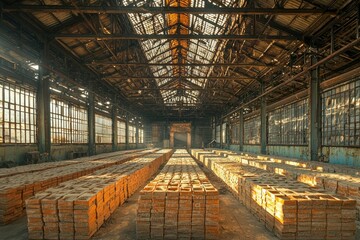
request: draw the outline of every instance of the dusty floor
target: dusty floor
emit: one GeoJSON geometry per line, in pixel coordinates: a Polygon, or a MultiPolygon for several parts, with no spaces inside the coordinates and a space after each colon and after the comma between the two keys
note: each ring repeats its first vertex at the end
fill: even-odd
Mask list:
{"type": "MultiPolygon", "coordinates": [[[[278,239],[271,232],[267,231],[263,225],[237,200],[232,195],[224,186],[224,184],[214,175],[207,170],[203,168],[204,171],[210,180],[220,191],[220,211],[221,217],[220,221],[221,231],[221,235],[219,239],[240,240],[274,240],[278,239]]],[[[139,190],[120,207],[114,213],[93,237],[94,240],[132,240],[136,239],[135,228],[136,230],[135,222],[137,205],[137,201],[139,190]]],[[[15,222],[5,226],[0,226],[0,240],[23,240],[27,239],[26,217],[23,217],[15,222]]],[[[359,234],[356,239],[360,239],[359,234]]]]}

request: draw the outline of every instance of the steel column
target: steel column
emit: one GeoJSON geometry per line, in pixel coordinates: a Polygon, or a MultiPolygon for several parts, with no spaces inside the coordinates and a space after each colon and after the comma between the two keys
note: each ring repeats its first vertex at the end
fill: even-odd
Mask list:
{"type": "MultiPolygon", "coordinates": [[[[320,146],[320,142],[321,110],[321,103],[320,90],[319,71],[318,67],[310,71],[311,72],[309,94],[309,108],[310,122],[309,120],[310,139],[309,143],[310,159],[312,161],[319,161],[320,146]]],[[[313,65],[317,63],[317,58],[314,54],[311,58],[311,64],[313,65]]]]}
{"type": "Polygon", "coordinates": [[[136,123],[136,131],[135,135],[136,143],[136,150],[138,148],[139,142],[139,123],[137,118],[136,123]]]}
{"type": "Polygon", "coordinates": [[[125,149],[129,149],[129,117],[128,113],[126,113],[126,117],[125,128],[125,149]]]}
{"type": "MultiPolygon", "coordinates": [[[[39,69],[39,78],[37,90],[37,102],[36,100],[37,106],[37,131],[38,149],[40,153],[49,153],[49,159],[51,159],[51,138],[50,103],[49,77],[47,75],[47,70],[40,66],[39,69]]],[[[47,62],[48,54],[48,44],[49,43],[45,42],[42,50],[41,51],[41,63],[47,62]]]]}
{"type": "Polygon", "coordinates": [[[244,116],[243,109],[240,109],[239,114],[239,151],[243,151],[244,141],[244,116]]]}
{"type": "Polygon", "coordinates": [[[221,116],[220,119],[220,148],[224,147],[223,146],[223,139],[222,132],[223,124],[223,120],[221,116]]]}
{"type": "MultiPolygon", "coordinates": [[[[266,96],[263,96],[260,101],[261,101],[260,112],[261,123],[260,130],[260,136],[261,150],[261,154],[266,154],[267,150],[267,125],[266,106],[266,96]]],[[[265,83],[263,82],[261,82],[261,92],[264,93],[265,91],[265,83]]]]}
{"type": "Polygon", "coordinates": [[[116,106],[114,104],[112,107],[112,151],[116,151],[118,150],[117,145],[118,147],[118,130],[117,132],[118,127],[118,123],[117,119],[118,111],[116,106]]]}
{"type": "Polygon", "coordinates": [[[88,98],[88,155],[91,156],[96,154],[96,150],[95,133],[95,105],[94,101],[95,101],[94,97],[94,93],[91,91],[89,91],[88,98]]]}

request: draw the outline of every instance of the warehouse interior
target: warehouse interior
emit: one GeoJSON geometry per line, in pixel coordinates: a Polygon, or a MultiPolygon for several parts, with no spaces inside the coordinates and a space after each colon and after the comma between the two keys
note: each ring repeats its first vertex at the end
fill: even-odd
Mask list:
{"type": "Polygon", "coordinates": [[[133,214],[129,239],[255,239],[249,232],[256,232],[256,239],[360,239],[360,177],[360,3],[356,0],[100,0],[19,0],[2,0],[0,7],[0,232],[7,232],[8,239],[117,239],[104,224],[111,216],[123,217],[118,211],[133,214]],[[110,194],[107,211],[98,210],[105,202],[105,190],[100,190],[102,202],[97,198],[89,209],[97,209],[93,220],[90,213],[76,213],[75,200],[67,200],[60,191],[80,191],[87,201],[92,202],[82,186],[108,186],[105,175],[115,181],[110,194]],[[61,201],[73,203],[72,220],[60,218],[64,206],[61,201]],[[250,224],[230,229],[229,219],[235,219],[237,214],[243,216],[234,223],[256,221],[250,224]],[[171,181],[177,182],[180,195],[175,204],[171,194],[171,181]],[[193,195],[189,204],[180,196],[183,184],[193,195]],[[159,187],[163,191],[166,201],[155,197],[159,187]],[[87,224],[76,225],[76,215],[81,221],[89,216],[87,224]],[[217,188],[215,195],[207,194],[207,189],[217,188]],[[57,219],[47,216],[47,212],[55,214],[57,219]],[[55,198],[55,211],[50,203],[55,198]],[[236,206],[234,212],[224,210],[236,206]],[[149,196],[146,189],[154,188],[149,196]],[[197,188],[203,189],[198,198],[197,188]],[[193,206],[183,214],[187,205],[193,206]]]}

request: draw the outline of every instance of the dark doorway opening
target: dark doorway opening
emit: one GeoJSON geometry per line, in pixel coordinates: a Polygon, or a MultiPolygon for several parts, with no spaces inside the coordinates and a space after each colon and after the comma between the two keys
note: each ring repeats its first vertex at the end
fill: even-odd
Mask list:
{"type": "Polygon", "coordinates": [[[174,148],[187,148],[187,134],[186,132],[184,133],[175,132],[174,137],[174,148]]]}

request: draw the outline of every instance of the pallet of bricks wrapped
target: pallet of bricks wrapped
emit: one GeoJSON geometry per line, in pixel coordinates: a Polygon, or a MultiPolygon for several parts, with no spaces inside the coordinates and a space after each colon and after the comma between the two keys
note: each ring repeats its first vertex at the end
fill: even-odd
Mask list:
{"type": "Polygon", "coordinates": [[[39,192],[58,185],[60,183],[86,175],[100,169],[117,164],[123,163],[131,159],[153,152],[155,150],[146,150],[139,152],[124,154],[109,158],[100,160],[88,161],[61,167],[48,169],[43,171],[25,173],[23,174],[0,178],[0,224],[6,224],[18,218],[24,214],[25,206],[25,200],[39,192]]]}
{"type": "Polygon", "coordinates": [[[303,183],[323,189],[330,192],[336,193],[342,196],[349,197],[357,201],[356,210],[357,208],[357,221],[360,221],[360,180],[359,176],[355,175],[348,174],[342,173],[330,173],[324,172],[310,168],[302,167],[300,168],[291,164],[279,163],[272,161],[260,159],[251,156],[234,154],[229,154],[227,158],[237,161],[245,165],[249,165],[255,167],[271,172],[273,172],[285,176],[290,179],[296,180],[303,183]]]}
{"type": "Polygon", "coordinates": [[[192,154],[199,156],[199,160],[225,182],[244,204],[248,208],[262,221],[267,228],[272,231],[281,239],[355,239],[356,226],[355,221],[356,219],[355,200],[333,194],[287,178],[283,176],[250,166],[242,164],[236,161],[223,157],[207,157],[201,158],[202,155],[210,155],[202,150],[193,150],[192,154]],[[238,188],[232,181],[236,178],[233,176],[237,176],[238,188]]]}
{"type": "Polygon", "coordinates": [[[125,154],[134,153],[140,151],[142,151],[138,149],[134,150],[132,150],[120,151],[91,156],[89,157],[84,157],[78,158],[74,160],[65,160],[57,162],[48,162],[36,164],[26,165],[22,166],[18,166],[11,168],[1,168],[0,171],[0,178],[16,175],[21,174],[33,172],[43,171],[48,169],[61,167],[79,163],[81,162],[98,160],[102,159],[116,156],[121,154],[125,154]]]}
{"type": "Polygon", "coordinates": [[[195,162],[185,150],[176,150],[172,157],[157,176],[149,183],[145,187],[141,192],[138,201],[137,222],[137,239],[217,239],[219,235],[219,199],[218,192],[209,181],[205,175],[195,162]]]}
{"type": "Polygon", "coordinates": [[[125,200],[129,197],[157,171],[161,164],[166,160],[165,155],[173,150],[167,150],[167,153],[155,153],[134,159],[122,164],[102,169],[85,176],[63,183],[58,186],[37,194],[26,201],[26,210],[28,222],[28,227],[29,239],[89,239],[111,215],[119,205],[123,204],[125,200]]]}

